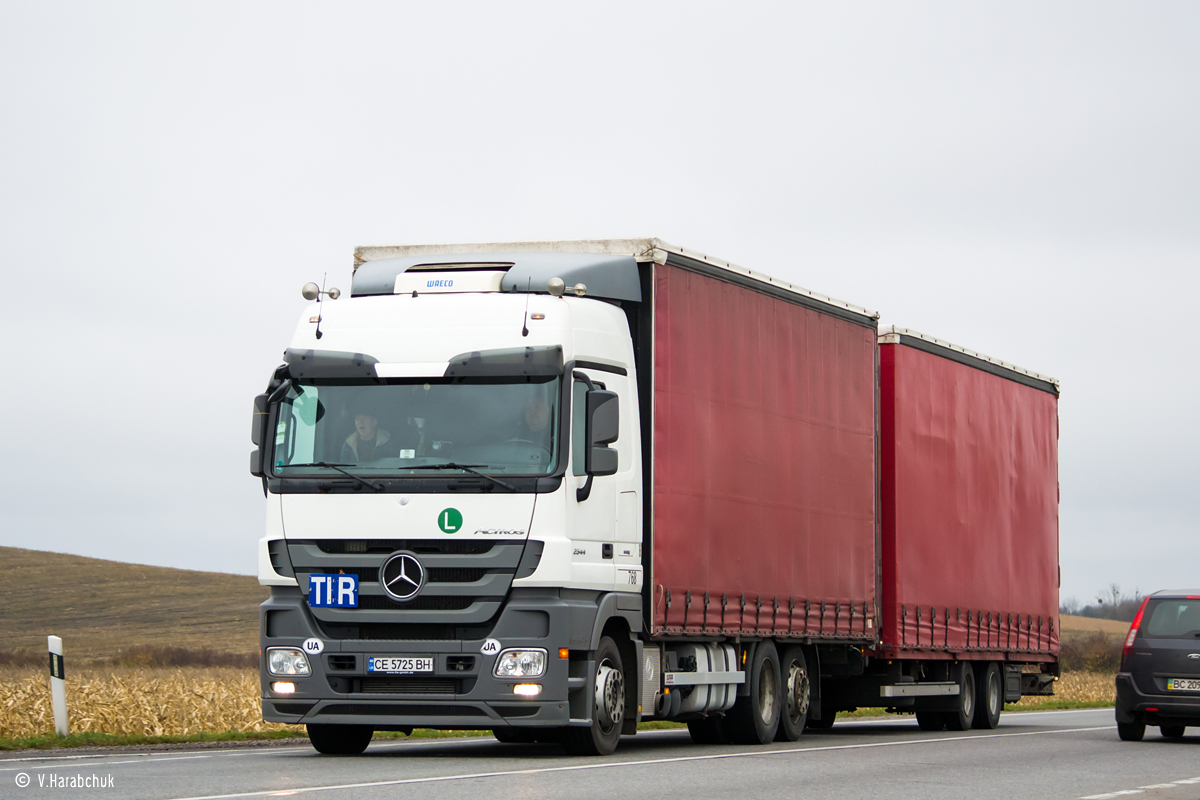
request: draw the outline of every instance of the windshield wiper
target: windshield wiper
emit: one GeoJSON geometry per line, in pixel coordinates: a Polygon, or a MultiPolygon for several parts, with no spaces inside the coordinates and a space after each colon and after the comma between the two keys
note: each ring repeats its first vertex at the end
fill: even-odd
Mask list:
{"type": "Polygon", "coordinates": [[[352,464],[336,464],[325,462],[313,462],[309,463],[284,465],[285,468],[290,467],[320,467],[333,469],[359,482],[365,486],[378,492],[382,492],[385,488],[383,484],[373,484],[361,477],[345,470],[340,467],[349,466],[356,466],[352,464]]]}
{"type": "Polygon", "coordinates": [[[517,488],[492,476],[473,468],[478,467],[487,466],[482,464],[472,465],[466,465],[449,462],[441,464],[412,466],[411,469],[426,469],[430,470],[457,469],[469,472],[492,482],[513,492],[518,492],[517,488]]]}

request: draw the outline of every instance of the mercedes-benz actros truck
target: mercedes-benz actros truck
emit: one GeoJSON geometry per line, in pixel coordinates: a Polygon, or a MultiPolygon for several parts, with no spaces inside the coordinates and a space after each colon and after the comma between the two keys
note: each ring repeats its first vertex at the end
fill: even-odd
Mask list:
{"type": "Polygon", "coordinates": [[[262,704],[266,721],[304,724],[317,751],[334,754],[361,753],[376,730],[491,729],[501,742],[554,741],[575,754],[608,754],[644,720],[680,720],[698,743],[767,743],[832,725],[839,711],[878,706],[915,716],[922,729],[996,727],[1004,702],[1051,691],[1058,672],[1057,381],[905,328],[880,329],[876,313],[653,238],[507,244],[359,247],[348,299],[309,284],[308,305],[265,392],[254,399],[251,469],[266,496],[266,534],[259,544],[259,577],[272,593],[261,608],[262,704]]]}

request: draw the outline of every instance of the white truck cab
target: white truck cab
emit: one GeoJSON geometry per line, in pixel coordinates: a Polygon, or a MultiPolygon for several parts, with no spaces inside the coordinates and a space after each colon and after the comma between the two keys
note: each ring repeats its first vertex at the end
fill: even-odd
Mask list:
{"type": "Polygon", "coordinates": [[[638,394],[630,311],[642,300],[637,261],[634,256],[585,253],[412,253],[398,252],[357,266],[350,298],[316,302],[306,308],[266,392],[256,399],[251,472],[261,478],[268,503],[266,535],[260,542],[259,578],[273,593],[262,607],[263,707],[267,721],[308,724],[313,743],[324,752],[360,752],[373,730],[421,727],[496,728],[499,736],[562,727],[578,752],[605,752],[639,719],[637,697],[613,663],[641,664],[643,483],[638,394]]]}

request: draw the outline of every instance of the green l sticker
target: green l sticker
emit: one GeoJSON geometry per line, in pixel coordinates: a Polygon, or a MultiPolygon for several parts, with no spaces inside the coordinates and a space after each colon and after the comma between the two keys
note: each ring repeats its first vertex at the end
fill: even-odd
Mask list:
{"type": "Polygon", "coordinates": [[[463,520],[461,513],[456,508],[447,508],[440,513],[438,519],[439,528],[446,533],[453,533],[457,531],[461,528],[463,520]]]}

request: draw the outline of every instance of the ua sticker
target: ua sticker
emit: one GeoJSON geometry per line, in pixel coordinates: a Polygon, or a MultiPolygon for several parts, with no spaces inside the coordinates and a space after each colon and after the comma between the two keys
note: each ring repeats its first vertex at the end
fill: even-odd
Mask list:
{"type": "Polygon", "coordinates": [[[324,645],[323,641],[317,638],[308,638],[303,645],[304,652],[315,655],[322,653],[324,649],[324,645]]]}
{"type": "Polygon", "coordinates": [[[456,508],[448,508],[440,512],[438,519],[439,528],[446,533],[454,533],[461,529],[463,521],[461,513],[456,508]]]}
{"type": "Polygon", "coordinates": [[[485,655],[496,655],[500,650],[500,643],[497,639],[489,638],[484,641],[480,652],[485,655]]]}

